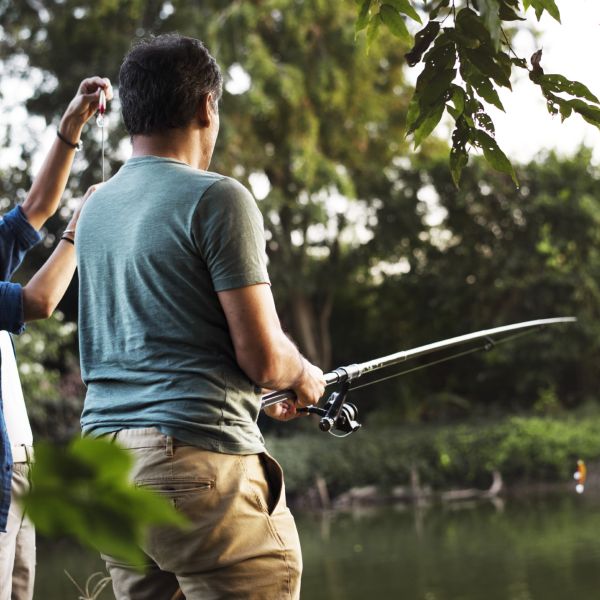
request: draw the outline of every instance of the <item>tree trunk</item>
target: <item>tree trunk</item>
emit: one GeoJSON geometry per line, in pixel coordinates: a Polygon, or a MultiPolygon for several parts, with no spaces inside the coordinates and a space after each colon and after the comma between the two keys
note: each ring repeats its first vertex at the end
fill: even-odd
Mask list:
{"type": "Polygon", "coordinates": [[[306,296],[300,293],[293,293],[290,300],[291,324],[293,336],[303,354],[312,362],[325,370],[331,367],[331,339],[329,329],[329,324],[332,307],[332,299],[329,295],[319,307],[306,296]]]}

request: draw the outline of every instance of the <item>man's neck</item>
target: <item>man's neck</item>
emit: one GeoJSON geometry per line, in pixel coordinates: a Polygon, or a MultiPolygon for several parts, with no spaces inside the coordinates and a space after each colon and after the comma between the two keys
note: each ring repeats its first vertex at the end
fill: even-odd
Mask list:
{"type": "Polygon", "coordinates": [[[163,133],[150,135],[137,135],[132,137],[133,157],[137,157],[150,155],[174,159],[185,163],[196,169],[206,170],[210,162],[210,155],[201,136],[195,135],[188,129],[171,129],[163,133]]]}

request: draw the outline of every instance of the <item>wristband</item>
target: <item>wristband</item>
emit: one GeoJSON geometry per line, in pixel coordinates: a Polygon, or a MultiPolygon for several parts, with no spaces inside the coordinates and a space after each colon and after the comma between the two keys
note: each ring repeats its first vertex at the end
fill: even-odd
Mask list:
{"type": "Polygon", "coordinates": [[[64,136],[61,134],[59,129],[57,129],[57,137],[64,143],[68,146],[78,152],[81,148],[81,144],[80,142],[74,143],[69,140],[64,136]]]}
{"type": "Polygon", "coordinates": [[[71,238],[65,235],[64,235],[59,239],[66,241],[67,241],[73,245],[75,245],[75,241],[71,238]]]}

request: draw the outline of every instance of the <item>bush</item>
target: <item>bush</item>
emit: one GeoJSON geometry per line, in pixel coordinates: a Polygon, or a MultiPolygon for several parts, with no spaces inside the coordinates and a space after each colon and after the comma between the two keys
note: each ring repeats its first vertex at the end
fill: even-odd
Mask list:
{"type": "Polygon", "coordinates": [[[385,488],[395,485],[408,485],[412,468],[417,470],[422,484],[438,489],[475,486],[486,488],[490,483],[492,470],[499,469],[506,483],[569,481],[579,458],[589,461],[600,458],[600,415],[584,419],[573,417],[513,417],[492,423],[474,423],[438,426],[418,426],[365,430],[344,440],[335,440],[318,432],[287,438],[267,439],[267,446],[284,468],[287,490],[292,496],[303,493],[312,486],[317,475],[324,477],[334,496],[353,487],[374,484],[385,488]]]}

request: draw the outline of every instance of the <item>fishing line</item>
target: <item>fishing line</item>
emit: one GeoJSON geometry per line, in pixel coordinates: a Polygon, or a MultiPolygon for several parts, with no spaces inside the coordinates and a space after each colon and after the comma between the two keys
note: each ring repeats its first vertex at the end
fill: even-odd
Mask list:
{"type": "Polygon", "coordinates": [[[99,96],[98,113],[96,120],[96,124],[101,130],[101,154],[102,176],[102,182],[106,181],[105,180],[105,134],[104,130],[106,122],[105,114],[106,110],[106,96],[104,90],[102,89],[99,96]]]}
{"type": "Polygon", "coordinates": [[[536,330],[532,329],[516,334],[507,337],[496,341],[489,337],[486,344],[467,350],[433,361],[384,377],[355,386],[350,387],[351,391],[357,390],[378,383],[417,371],[477,352],[485,350],[490,350],[494,347],[533,333],[536,330]]]}

